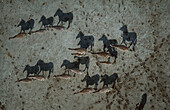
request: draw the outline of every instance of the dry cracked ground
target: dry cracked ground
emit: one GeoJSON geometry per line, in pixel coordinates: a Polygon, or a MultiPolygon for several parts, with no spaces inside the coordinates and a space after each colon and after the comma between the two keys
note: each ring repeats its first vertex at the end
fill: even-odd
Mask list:
{"type": "MultiPolygon", "coordinates": [[[[0,109],[5,110],[86,110],[134,110],[137,103],[139,103],[143,93],[147,93],[147,102],[143,110],[170,110],[170,68],[169,70],[170,62],[170,25],[170,1],[168,0],[0,0],[0,72],[0,109]],[[96,64],[96,62],[106,59],[93,55],[89,55],[90,59],[90,63],[89,72],[90,76],[97,74],[101,75],[106,74],[110,75],[114,73],[117,73],[119,77],[114,89],[110,92],[102,94],[98,93],[89,93],[81,95],[74,95],[75,92],[79,91],[85,87],[85,83],[81,81],[85,75],[77,75],[69,80],[61,80],[53,78],[52,76],[62,74],[65,69],[60,67],[64,59],[72,61],[75,60],[68,48],[71,47],[76,48],[80,39],[76,39],[77,34],[81,31],[86,35],[93,35],[95,39],[94,46],[94,51],[102,51],[103,47],[103,43],[97,40],[104,34],[110,39],[116,39],[120,44],[122,40],[122,33],[119,29],[123,24],[127,25],[130,32],[137,32],[137,44],[134,51],[124,52],[118,50],[118,55],[117,62],[111,65],[101,64],[96,64]],[[57,30],[49,30],[42,33],[29,34],[22,38],[10,39],[7,38],[14,36],[20,32],[20,27],[17,27],[21,19],[27,20],[31,19],[35,19],[35,25],[33,31],[38,30],[41,25],[38,21],[42,15],[48,17],[53,16],[58,8],[62,9],[65,12],[73,12],[74,18],[69,29],[57,30]],[[15,83],[16,80],[26,77],[26,73],[22,73],[26,64],[35,65],[40,58],[46,62],[54,62],[54,72],[50,78],[50,79],[43,81],[34,81],[30,83],[15,83]]],[[[54,17],[54,24],[56,25],[58,21],[58,17],[54,17]]],[[[102,83],[99,83],[98,88],[102,88],[102,83]]],[[[67,22],[62,25],[67,26],[67,22]]],[[[115,60],[111,57],[111,61],[115,60]]],[[[82,70],[85,67],[81,66],[82,70]]]]}

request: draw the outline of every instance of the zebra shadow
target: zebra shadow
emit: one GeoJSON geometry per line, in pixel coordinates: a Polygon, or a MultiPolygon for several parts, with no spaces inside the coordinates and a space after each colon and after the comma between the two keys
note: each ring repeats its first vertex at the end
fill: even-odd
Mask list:
{"type": "Polygon", "coordinates": [[[102,41],[103,43],[103,51],[105,52],[107,47],[108,51],[110,47],[111,48],[110,44],[111,45],[117,45],[118,43],[116,39],[108,39],[104,34],[100,39],[99,37],[99,41],[102,41]]]}
{"type": "Polygon", "coordinates": [[[33,66],[27,65],[26,65],[23,71],[23,74],[26,70],[27,74],[26,78],[28,78],[30,74],[37,75],[38,75],[39,69],[38,65],[33,66]]]}
{"type": "MultiPolygon", "coordinates": [[[[24,69],[23,72],[24,74],[26,70],[27,73],[26,78],[18,80],[17,82],[30,82],[34,80],[39,80],[43,81],[45,79],[44,75],[40,75],[38,74],[42,71],[42,67],[40,65],[40,59],[37,64],[35,66],[31,66],[27,64],[24,69]]],[[[47,66],[46,68],[48,68],[47,66]]]]}
{"type": "Polygon", "coordinates": [[[29,30],[28,34],[32,32],[32,30],[34,27],[34,23],[35,23],[34,19],[29,19],[31,20],[26,21],[22,19],[21,19],[20,23],[16,26],[18,27],[21,26],[21,28],[20,32],[16,35],[12,37],[9,37],[9,39],[20,38],[26,37],[24,36],[27,34],[26,31],[29,30]]]}
{"type": "Polygon", "coordinates": [[[140,103],[136,104],[136,109],[134,110],[143,110],[144,107],[146,103],[147,99],[147,94],[145,92],[142,96],[142,98],[140,104],[138,104],[140,103]]]}
{"type": "Polygon", "coordinates": [[[26,30],[29,30],[29,34],[31,32],[34,27],[34,23],[35,23],[34,19],[31,19],[26,22],[25,20],[21,19],[20,24],[19,22],[18,27],[21,26],[20,34],[21,33],[23,32],[24,34],[26,30]]]}
{"type": "Polygon", "coordinates": [[[107,74],[103,75],[101,75],[101,81],[99,82],[103,82],[103,89],[105,86],[108,87],[108,85],[114,84],[112,86],[112,88],[114,88],[116,81],[118,77],[117,73],[115,73],[109,76],[107,74]]]}
{"type": "Polygon", "coordinates": [[[127,46],[126,41],[130,42],[130,45],[128,47],[129,49],[133,43],[133,50],[135,50],[135,46],[137,42],[137,36],[136,32],[128,32],[127,25],[123,25],[120,29],[123,33],[123,39],[121,43],[122,44],[123,43],[127,46]]]}
{"type": "Polygon", "coordinates": [[[47,70],[49,72],[48,77],[49,79],[52,72],[53,74],[54,68],[54,64],[51,62],[46,63],[42,60],[41,59],[39,60],[38,61],[36,65],[37,65],[41,68],[40,69],[38,73],[38,75],[39,75],[41,71],[44,77],[44,74],[47,70]]]}
{"type": "Polygon", "coordinates": [[[71,77],[70,73],[69,75],[70,71],[75,74],[73,76],[74,78],[76,74],[83,74],[83,73],[79,68],[80,63],[78,61],[74,61],[72,62],[66,59],[64,60],[63,61],[63,62],[60,67],[61,68],[65,67],[65,69],[64,73],[59,75],[55,75],[54,78],[65,79],[70,79],[71,77]],[[66,73],[67,71],[67,75],[66,73]]]}
{"type": "Polygon", "coordinates": [[[74,61],[72,62],[66,59],[62,61],[64,62],[61,64],[60,68],[65,67],[65,70],[63,74],[67,74],[65,73],[68,72],[68,76],[71,70],[79,70],[79,62],[78,61],[74,61]]]}
{"type": "Polygon", "coordinates": [[[50,16],[52,17],[47,18],[43,15],[40,19],[39,23],[43,23],[42,24],[39,30],[43,30],[41,29],[45,30],[50,28],[60,30],[66,28],[63,26],[54,26],[54,17],[50,16]],[[43,27],[45,28],[42,28],[43,27]]]}
{"type": "Polygon", "coordinates": [[[82,48],[86,50],[90,47],[90,51],[92,51],[94,46],[94,37],[91,35],[85,36],[83,32],[80,31],[76,37],[77,40],[79,37],[80,40],[78,44],[77,45],[81,47],[79,48],[82,48]]]}
{"type": "Polygon", "coordinates": [[[80,65],[85,65],[85,69],[83,71],[87,70],[87,75],[88,73],[90,61],[90,57],[88,56],[82,57],[74,56],[74,58],[76,58],[79,63],[79,65],[82,64],[80,65]]]}
{"type": "Polygon", "coordinates": [[[57,27],[61,21],[61,25],[63,25],[63,22],[67,22],[68,20],[68,24],[67,29],[69,28],[71,23],[72,23],[73,19],[73,13],[72,12],[64,13],[59,7],[54,15],[54,17],[58,16],[59,20],[57,24],[57,27]]]}
{"type": "Polygon", "coordinates": [[[52,17],[47,18],[43,15],[40,19],[39,23],[43,22],[42,23],[42,24],[40,28],[41,30],[42,28],[43,26],[45,30],[48,26],[53,26],[54,18],[52,17]]]}
{"type": "Polygon", "coordinates": [[[41,23],[41,25],[40,29],[29,33],[29,34],[36,33],[43,33],[43,32],[48,30],[51,29],[55,29],[60,30],[66,28],[62,26],[54,26],[54,18],[52,16],[47,18],[46,16],[42,15],[38,23],[41,23]]]}
{"type": "MultiPolygon", "coordinates": [[[[107,53],[108,51],[111,57],[115,57],[114,63],[115,61],[116,63],[116,61],[118,54],[117,50],[113,47],[110,46],[113,45],[117,45],[118,43],[116,39],[108,39],[104,34],[102,37],[97,40],[104,42],[103,43],[103,50],[105,53],[107,47],[107,53]]],[[[110,57],[109,60],[110,62],[110,57]]]]}
{"type": "Polygon", "coordinates": [[[99,74],[93,75],[94,76],[89,76],[89,74],[84,75],[86,76],[80,81],[84,82],[85,80],[86,84],[86,87],[84,88],[88,88],[90,84],[91,86],[94,85],[95,85],[94,89],[97,90],[98,83],[100,78],[99,74]]]}
{"type": "Polygon", "coordinates": [[[86,69],[88,74],[89,62],[90,64],[90,58],[88,57],[79,57],[75,56],[74,58],[77,58],[75,59],[77,60],[72,62],[66,59],[64,60],[63,61],[62,66],[61,64],[60,68],[65,67],[65,70],[63,74],[66,74],[67,71],[68,74],[66,75],[69,75],[70,71],[74,73],[74,77],[76,73],[77,74],[83,74],[86,69]],[[85,65],[85,69],[84,70],[80,70],[79,66],[80,68],[80,64],[83,65],[85,65]]]}

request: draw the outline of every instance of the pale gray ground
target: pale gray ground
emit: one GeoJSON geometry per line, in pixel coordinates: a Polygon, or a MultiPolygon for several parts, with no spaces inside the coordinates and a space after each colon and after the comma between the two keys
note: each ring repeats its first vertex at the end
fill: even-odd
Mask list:
{"type": "MultiPolygon", "coordinates": [[[[96,0],[30,0],[26,1],[22,0],[0,0],[0,109],[5,110],[60,110],[104,110],[108,109],[115,110],[134,110],[136,103],[140,102],[143,93],[147,93],[148,97],[144,110],[170,110],[170,83],[169,79],[170,53],[170,32],[170,20],[169,22],[170,16],[170,0],[96,0]],[[41,81],[34,81],[28,84],[14,82],[19,78],[23,78],[27,75],[22,73],[23,70],[26,64],[35,65],[40,58],[46,62],[54,62],[54,75],[62,74],[64,72],[64,68],[59,68],[65,58],[73,62],[73,57],[68,49],[70,47],[77,47],[78,40],[75,39],[80,30],[86,35],[93,35],[95,39],[94,51],[102,51],[102,43],[97,40],[104,34],[110,39],[117,39],[120,44],[122,32],[118,29],[123,25],[122,22],[127,24],[129,31],[133,31],[137,33],[138,39],[135,52],[128,52],[126,53],[118,51],[117,63],[109,66],[104,64],[96,65],[97,61],[105,59],[90,55],[90,66],[89,71],[90,75],[99,74],[107,74],[118,73],[119,79],[116,85],[116,89],[109,93],[105,94],[95,94],[91,93],[82,95],[74,95],[74,93],[79,91],[85,87],[85,83],[80,82],[84,75],[77,75],[70,80],[57,80],[51,77],[49,80],[41,81]],[[16,27],[20,21],[21,18],[27,21],[31,18],[35,20],[35,24],[34,31],[40,28],[41,24],[37,23],[42,15],[48,17],[53,16],[58,8],[60,8],[65,12],[73,11],[74,17],[73,22],[68,30],[58,30],[48,31],[39,34],[37,33],[30,35],[20,39],[13,39],[9,40],[8,38],[14,36],[20,31],[20,27],[16,27]]],[[[55,25],[58,21],[58,17],[54,17],[55,25]]],[[[99,84],[99,88],[101,88],[103,84],[99,84]]],[[[114,61],[113,57],[110,61],[114,61]]],[[[67,23],[63,25],[67,26],[67,23]]]]}

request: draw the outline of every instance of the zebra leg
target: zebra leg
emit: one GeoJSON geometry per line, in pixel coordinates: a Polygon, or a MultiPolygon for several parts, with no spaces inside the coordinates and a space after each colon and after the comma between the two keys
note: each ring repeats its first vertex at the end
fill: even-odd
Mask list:
{"type": "Polygon", "coordinates": [[[29,33],[33,32],[32,31],[32,28],[31,27],[29,33]]]}
{"type": "Polygon", "coordinates": [[[133,45],[133,51],[135,51],[135,47],[133,45]]]}
{"type": "Polygon", "coordinates": [[[137,37],[134,42],[134,46],[135,46],[137,42],[137,37]]]}
{"type": "Polygon", "coordinates": [[[133,44],[133,50],[134,52],[135,41],[132,41],[130,46],[128,48],[133,44]]]}
{"type": "Polygon", "coordinates": [[[42,71],[43,75],[44,77],[44,71],[42,71]]]}
{"type": "Polygon", "coordinates": [[[47,25],[44,25],[44,29],[47,30],[47,25]]]}
{"type": "Polygon", "coordinates": [[[63,26],[63,21],[61,21],[61,26],[63,26]]]}
{"type": "Polygon", "coordinates": [[[25,30],[22,31],[25,33],[25,30]]]}
{"type": "Polygon", "coordinates": [[[106,84],[106,87],[108,87],[108,84],[106,84]]]}
{"type": "Polygon", "coordinates": [[[70,21],[67,28],[67,30],[70,26],[70,21]]]}
{"type": "Polygon", "coordinates": [[[105,84],[103,82],[103,87],[101,88],[104,88],[105,84]]]}
{"type": "Polygon", "coordinates": [[[110,56],[108,59],[108,62],[110,62],[110,56]]]}
{"type": "Polygon", "coordinates": [[[37,74],[39,75],[41,71],[41,69],[37,74]]]}
{"type": "Polygon", "coordinates": [[[95,83],[95,88],[93,89],[97,90],[98,83],[95,83]]]}
{"type": "Polygon", "coordinates": [[[48,78],[50,78],[51,70],[49,70],[49,73],[48,78]]]}
{"type": "Polygon", "coordinates": [[[115,85],[115,81],[114,80],[112,87],[113,89],[115,85]]]}
{"type": "Polygon", "coordinates": [[[115,55],[115,58],[114,63],[116,63],[117,55],[115,55]]]}
{"type": "Polygon", "coordinates": [[[133,51],[135,51],[135,46],[137,42],[137,39],[135,39],[135,41],[133,43],[133,51]]]}
{"type": "Polygon", "coordinates": [[[88,72],[89,64],[86,64],[86,66],[84,70],[84,72],[87,68],[87,74],[88,72]]]}
{"type": "Polygon", "coordinates": [[[70,19],[67,29],[69,28],[72,21],[70,19]]]}
{"type": "Polygon", "coordinates": [[[29,76],[29,73],[27,73],[27,77],[26,78],[30,77],[29,76]]]}
{"type": "Polygon", "coordinates": [[[85,69],[84,68],[83,72],[86,70],[86,66],[85,69]]]}
{"type": "Polygon", "coordinates": [[[53,22],[48,24],[50,25],[48,26],[53,26],[53,22]]]}
{"type": "Polygon", "coordinates": [[[68,72],[68,76],[69,74],[69,70],[67,70],[68,72]]]}
{"type": "Polygon", "coordinates": [[[86,80],[86,87],[87,89],[89,85],[88,84],[86,80]]]}
{"type": "Polygon", "coordinates": [[[124,41],[124,38],[121,43],[121,45],[124,41]]]}
{"type": "Polygon", "coordinates": [[[127,46],[126,42],[124,41],[125,46],[127,46]]]}
{"type": "Polygon", "coordinates": [[[87,67],[87,65],[84,70],[82,71],[85,71],[87,67]]]}
{"type": "Polygon", "coordinates": [[[58,23],[57,22],[57,27],[60,22],[60,19],[58,23]]]}
{"type": "Polygon", "coordinates": [[[93,45],[91,43],[91,50],[89,51],[93,51],[92,50],[93,45]]]}
{"type": "Polygon", "coordinates": [[[124,43],[127,47],[126,41],[125,43],[125,39],[123,39],[121,43],[121,44],[124,43]]]}
{"type": "Polygon", "coordinates": [[[66,69],[63,74],[66,74],[67,69],[66,69]]]}
{"type": "Polygon", "coordinates": [[[32,31],[32,29],[30,29],[29,33],[33,32],[32,31]]]}
{"type": "Polygon", "coordinates": [[[128,48],[130,48],[132,44],[133,41],[132,41],[129,46],[128,48]]]}
{"type": "Polygon", "coordinates": [[[103,51],[105,52],[106,45],[104,43],[103,51]]]}
{"type": "Polygon", "coordinates": [[[91,44],[91,51],[93,51],[94,43],[93,41],[91,44]]]}
{"type": "Polygon", "coordinates": [[[44,25],[41,25],[40,29],[42,29],[42,26],[44,25]]]}
{"type": "Polygon", "coordinates": [[[20,33],[22,33],[22,29],[21,27],[20,33]]]}

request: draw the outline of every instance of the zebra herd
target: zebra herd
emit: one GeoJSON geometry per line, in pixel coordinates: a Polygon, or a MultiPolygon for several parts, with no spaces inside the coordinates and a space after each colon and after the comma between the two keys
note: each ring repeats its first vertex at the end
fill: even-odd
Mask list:
{"type": "MultiPolygon", "coordinates": [[[[77,60],[77,61],[72,62],[65,59],[61,65],[61,68],[65,66],[65,71],[62,76],[66,75],[66,71],[68,76],[70,71],[77,73],[79,69],[79,64],[85,65],[85,69],[83,71],[87,70],[87,74],[85,75],[84,79],[80,80],[83,82],[86,81],[86,88],[88,88],[90,84],[91,85],[95,85],[95,90],[97,90],[97,86],[100,79],[100,82],[103,82],[103,89],[105,86],[107,87],[112,84],[112,88],[114,88],[116,81],[118,77],[117,73],[114,73],[110,76],[106,74],[100,76],[97,74],[93,76],[90,76],[88,72],[90,60],[89,56],[86,56],[87,49],[90,47],[91,54],[95,54],[104,57],[108,58],[108,60],[106,64],[110,62],[110,57],[115,57],[115,63],[118,53],[115,47],[122,48],[122,44],[125,44],[124,48],[130,48],[132,44],[133,46],[133,50],[135,50],[135,46],[137,42],[137,34],[134,32],[129,32],[126,24],[119,29],[123,32],[123,39],[120,45],[118,45],[118,43],[116,39],[109,39],[104,35],[99,39],[98,40],[103,42],[103,51],[101,52],[92,52],[94,45],[94,40],[95,40],[93,36],[85,36],[83,32],[80,31],[76,37],[76,39],[80,39],[80,41],[77,45],[81,47],[79,48],[69,48],[69,50],[73,51],[78,53],[72,53],[72,55],[74,55],[77,60]],[[127,47],[126,41],[130,42],[130,45],[127,47]]],[[[50,26],[53,26],[54,18],[56,16],[58,16],[59,20],[57,24],[57,27],[60,23],[67,22],[68,20],[68,24],[67,28],[69,28],[73,20],[73,13],[71,12],[65,13],[60,9],[58,9],[54,15],[54,17],[50,16],[52,17],[47,18],[44,16],[42,16],[39,22],[40,23],[42,22],[40,29],[44,28],[45,29],[50,26]]],[[[27,71],[27,78],[32,74],[36,76],[40,74],[40,72],[42,72],[44,77],[44,71],[49,71],[49,73],[48,78],[49,78],[54,69],[54,66],[52,62],[46,63],[42,60],[40,60],[35,64],[37,65],[33,66],[26,65],[23,72],[27,71]]],[[[26,22],[22,19],[18,25],[19,26],[21,26],[21,30],[20,33],[23,32],[25,33],[26,30],[29,30],[31,32],[34,26],[35,21],[32,19],[26,22]]],[[[147,96],[145,93],[142,97],[141,103],[136,105],[136,110],[142,110],[146,102],[146,98],[147,96]]],[[[82,72],[81,70],[78,72],[82,72]]]]}
{"type": "Polygon", "coordinates": [[[26,70],[27,72],[27,78],[28,78],[30,74],[37,75],[39,75],[42,70],[43,73],[43,77],[44,75],[44,71],[49,71],[49,73],[48,78],[49,78],[51,73],[53,73],[54,67],[53,63],[52,62],[46,63],[42,60],[39,60],[35,66],[32,66],[26,65],[23,71],[23,74],[26,70]]]}
{"type": "MultiPolygon", "coordinates": [[[[57,16],[58,16],[59,20],[59,21],[57,24],[57,27],[61,21],[61,23],[65,22],[69,21],[67,22],[69,23],[67,28],[69,28],[71,23],[72,23],[73,17],[73,13],[71,12],[65,13],[59,8],[54,15],[55,16],[53,17],[51,16],[52,17],[47,18],[43,15],[40,19],[39,23],[43,22],[42,23],[42,24],[40,28],[41,30],[43,26],[45,30],[48,26],[53,26],[54,20],[54,18],[55,17],[57,16]]],[[[31,19],[26,22],[25,20],[21,19],[20,24],[19,22],[18,27],[21,26],[21,29],[20,33],[23,32],[25,33],[26,30],[29,30],[30,33],[34,27],[34,23],[35,23],[34,19],[31,19]]]]}

